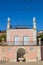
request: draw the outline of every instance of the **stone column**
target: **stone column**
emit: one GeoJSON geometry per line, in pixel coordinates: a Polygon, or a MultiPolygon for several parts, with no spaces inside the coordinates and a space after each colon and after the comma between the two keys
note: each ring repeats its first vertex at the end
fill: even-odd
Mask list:
{"type": "Polygon", "coordinates": [[[41,61],[41,46],[38,46],[38,59],[36,60],[41,61]]]}
{"type": "Polygon", "coordinates": [[[39,38],[39,43],[38,54],[38,61],[41,61],[41,38],[39,38]]]}
{"type": "Polygon", "coordinates": [[[39,40],[39,45],[41,45],[41,38],[37,39],[39,40]]]}
{"type": "Polygon", "coordinates": [[[33,36],[34,44],[32,45],[37,45],[37,36],[36,25],[36,17],[33,17],[33,34],[34,38],[33,36]]]}
{"type": "Polygon", "coordinates": [[[11,19],[8,17],[7,23],[8,21],[7,25],[6,36],[7,45],[11,45],[10,41],[9,43],[10,39],[10,23],[11,19]]]}

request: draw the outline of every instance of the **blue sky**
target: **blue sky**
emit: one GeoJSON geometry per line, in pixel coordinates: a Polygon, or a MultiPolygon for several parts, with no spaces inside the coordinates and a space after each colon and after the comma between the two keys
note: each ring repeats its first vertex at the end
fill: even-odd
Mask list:
{"type": "Polygon", "coordinates": [[[16,25],[20,25],[18,24],[23,25],[28,25],[29,26],[33,24],[32,19],[35,15],[36,19],[37,27],[37,30],[43,30],[43,0],[0,0],[0,30],[5,30],[7,26],[7,18],[10,17],[11,19],[11,25],[15,26],[16,25]]]}

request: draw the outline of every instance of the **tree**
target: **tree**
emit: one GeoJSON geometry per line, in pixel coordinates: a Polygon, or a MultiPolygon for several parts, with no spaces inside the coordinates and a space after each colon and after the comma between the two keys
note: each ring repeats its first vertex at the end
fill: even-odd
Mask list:
{"type": "Polygon", "coordinates": [[[6,40],[6,35],[2,35],[1,37],[0,35],[0,42],[2,42],[2,38],[3,38],[5,42],[6,40]]]}
{"type": "Polygon", "coordinates": [[[41,45],[43,45],[43,34],[41,34],[37,37],[40,38],[41,38],[41,45]]]}

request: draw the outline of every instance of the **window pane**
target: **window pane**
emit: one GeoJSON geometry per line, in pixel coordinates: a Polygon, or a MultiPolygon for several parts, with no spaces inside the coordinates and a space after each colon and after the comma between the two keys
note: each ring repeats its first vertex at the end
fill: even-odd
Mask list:
{"type": "Polygon", "coordinates": [[[28,41],[30,39],[28,37],[24,37],[24,41],[28,41]]]}
{"type": "Polygon", "coordinates": [[[29,37],[25,36],[24,39],[24,45],[28,45],[29,37]]]}
{"type": "Polygon", "coordinates": [[[19,41],[19,37],[15,37],[15,41],[19,41]]]}
{"type": "Polygon", "coordinates": [[[15,45],[19,45],[19,37],[17,36],[15,36],[14,41],[15,41],[15,45]]]}

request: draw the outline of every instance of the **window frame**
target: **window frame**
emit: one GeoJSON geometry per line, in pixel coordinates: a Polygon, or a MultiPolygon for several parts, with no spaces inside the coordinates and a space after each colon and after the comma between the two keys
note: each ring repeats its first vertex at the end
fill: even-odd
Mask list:
{"type": "Polygon", "coordinates": [[[15,44],[17,43],[15,42],[20,43],[20,36],[14,36],[14,45],[18,45],[20,44],[15,44]],[[18,37],[19,39],[19,41],[15,41],[15,37],[18,37]]]}
{"type": "Polygon", "coordinates": [[[29,42],[29,36],[23,36],[23,45],[30,45],[28,44],[24,44],[25,42],[29,42]],[[24,37],[28,37],[28,41],[24,41],[24,37]]]}

